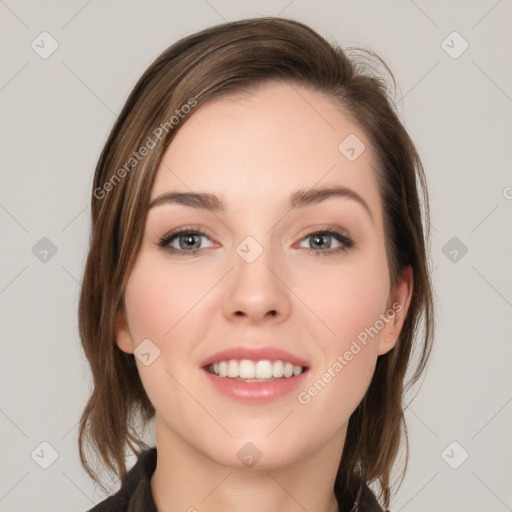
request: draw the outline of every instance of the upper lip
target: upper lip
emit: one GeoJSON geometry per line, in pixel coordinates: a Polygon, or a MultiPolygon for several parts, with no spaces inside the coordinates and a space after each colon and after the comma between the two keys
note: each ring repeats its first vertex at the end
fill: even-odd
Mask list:
{"type": "Polygon", "coordinates": [[[239,346],[226,349],[218,352],[210,356],[200,364],[201,367],[205,367],[218,362],[232,359],[239,360],[247,359],[255,361],[264,360],[279,360],[292,363],[295,366],[309,367],[310,366],[309,362],[277,347],[268,346],[263,347],[239,346]]]}

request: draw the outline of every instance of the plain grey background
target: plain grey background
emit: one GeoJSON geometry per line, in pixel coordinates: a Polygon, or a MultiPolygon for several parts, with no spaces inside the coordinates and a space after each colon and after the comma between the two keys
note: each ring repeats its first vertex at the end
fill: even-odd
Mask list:
{"type": "Polygon", "coordinates": [[[437,331],[433,356],[421,388],[406,412],[410,436],[410,465],[392,511],[512,511],[512,427],[512,388],[510,376],[512,319],[511,238],[512,179],[511,172],[512,40],[510,0],[454,1],[367,1],[298,0],[237,2],[233,0],[151,1],[34,1],[0,0],[1,72],[0,76],[1,162],[0,216],[2,229],[0,292],[1,312],[0,511],[85,511],[104,498],[93,486],[78,463],[77,423],[88,395],[90,373],[78,339],[76,314],[79,285],[86,255],[90,219],[88,207],[94,167],[113,122],[137,79],[159,53],[182,36],[221,22],[262,15],[274,15],[304,21],[330,40],[371,47],[391,66],[400,87],[397,98],[400,115],[418,147],[427,174],[432,208],[432,276],[436,287],[437,331]]]}

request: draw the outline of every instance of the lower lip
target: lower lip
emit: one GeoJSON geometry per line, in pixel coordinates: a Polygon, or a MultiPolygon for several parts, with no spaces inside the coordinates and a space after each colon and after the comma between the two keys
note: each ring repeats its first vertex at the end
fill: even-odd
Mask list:
{"type": "Polygon", "coordinates": [[[290,393],[297,389],[304,381],[305,377],[309,370],[305,370],[300,375],[288,378],[276,378],[267,382],[245,382],[226,377],[220,377],[211,373],[203,367],[202,370],[213,386],[222,394],[230,398],[241,402],[250,403],[265,403],[277,399],[290,393]]]}

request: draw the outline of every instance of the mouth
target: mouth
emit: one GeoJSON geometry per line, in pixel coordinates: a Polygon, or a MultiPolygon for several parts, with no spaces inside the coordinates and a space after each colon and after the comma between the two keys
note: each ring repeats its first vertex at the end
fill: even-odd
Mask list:
{"type": "Polygon", "coordinates": [[[307,366],[297,365],[285,360],[270,360],[266,359],[258,360],[243,359],[239,360],[235,359],[229,359],[216,362],[205,366],[206,371],[215,376],[245,382],[270,382],[277,379],[290,379],[298,376],[304,373],[308,368],[307,366]]]}
{"type": "Polygon", "coordinates": [[[288,395],[305,383],[312,366],[309,362],[277,347],[260,347],[240,346],[216,353],[202,362],[200,367],[208,385],[223,396],[236,401],[251,404],[259,404],[277,399],[288,395]]]}

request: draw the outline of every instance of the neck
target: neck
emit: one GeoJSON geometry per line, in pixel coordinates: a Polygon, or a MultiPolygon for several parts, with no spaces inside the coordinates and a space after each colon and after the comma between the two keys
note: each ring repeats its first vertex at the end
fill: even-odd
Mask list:
{"type": "Polygon", "coordinates": [[[232,467],[220,464],[199,451],[165,426],[156,415],[157,466],[151,480],[151,490],[158,512],[168,512],[178,510],[191,512],[237,510],[237,512],[253,512],[255,508],[269,512],[338,512],[338,504],[334,494],[334,483],[343,447],[346,431],[338,433],[318,450],[286,465],[277,465],[269,469],[232,467]]]}

